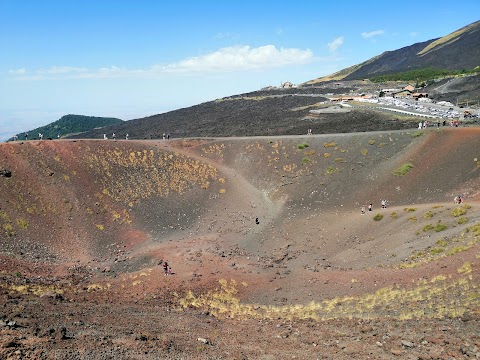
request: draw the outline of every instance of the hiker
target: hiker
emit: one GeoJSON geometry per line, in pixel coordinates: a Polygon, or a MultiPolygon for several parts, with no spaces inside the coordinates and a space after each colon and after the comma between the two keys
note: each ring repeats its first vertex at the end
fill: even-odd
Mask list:
{"type": "Polygon", "coordinates": [[[103,139],[106,140],[108,139],[105,133],[103,135],[103,139]]]}
{"type": "Polygon", "coordinates": [[[43,134],[41,133],[39,133],[39,139],[42,140],[43,140],[43,134]]]}
{"type": "Polygon", "coordinates": [[[259,225],[259,221],[258,216],[255,221],[256,224],[259,225]]]}
{"type": "Polygon", "coordinates": [[[366,206],[362,205],[361,210],[361,215],[364,215],[365,213],[365,207],[366,206]]]}
{"type": "Polygon", "coordinates": [[[125,137],[126,140],[130,139],[129,138],[129,134],[127,133],[125,137]]]}
{"type": "Polygon", "coordinates": [[[386,200],[382,199],[381,202],[381,206],[382,208],[386,208],[387,207],[386,200]]]}
{"type": "Polygon", "coordinates": [[[114,132],[112,135],[113,140],[116,140],[116,136],[114,132]]]}
{"type": "Polygon", "coordinates": [[[372,210],[373,205],[371,204],[369,204],[368,207],[368,211],[372,211],[373,209],[372,210]]]}
{"type": "Polygon", "coordinates": [[[30,134],[26,133],[25,134],[25,140],[28,140],[28,135],[30,134]]]}
{"type": "Polygon", "coordinates": [[[423,126],[423,123],[421,122],[419,122],[418,127],[419,130],[421,130],[423,126]]]}
{"type": "Polygon", "coordinates": [[[170,134],[167,134],[167,140],[170,140],[170,134]]]}
{"type": "Polygon", "coordinates": [[[17,141],[18,137],[18,136],[16,133],[13,137],[13,140],[16,141],[17,141]]]}
{"type": "Polygon", "coordinates": [[[164,132],[163,134],[163,140],[167,139],[166,138],[166,134],[164,132]]]}
{"type": "Polygon", "coordinates": [[[169,271],[170,269],[170,273],[171,275],[171,270],[166,260],[163,264],[164,273],[165,277],[167,275],[169,275],[169,271]]]}

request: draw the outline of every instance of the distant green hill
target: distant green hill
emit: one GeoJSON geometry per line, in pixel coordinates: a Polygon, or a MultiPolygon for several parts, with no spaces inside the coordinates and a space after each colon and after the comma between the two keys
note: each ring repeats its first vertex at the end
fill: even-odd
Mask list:
{"type": "MultiPolygon", "coordinates": [[[[123,120],[116,118],[99,117],[91,116],[69,114],[62,117],[58,120],[48,125],[24,132],[18,134],[18,139],[24,140],[27,133],[28,135],[28,139],[39,139],[39,133],[43,134],[43,139],[55,139],[70,134],[88,131],[98,128],[123,123],[123,120]]],[[[12,138],[7,141],[14,140],[12,138]]]]}

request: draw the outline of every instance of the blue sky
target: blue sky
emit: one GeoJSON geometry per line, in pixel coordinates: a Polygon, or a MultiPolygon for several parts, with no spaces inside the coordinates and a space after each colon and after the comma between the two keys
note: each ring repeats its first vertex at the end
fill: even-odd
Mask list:
{"type": "Polygon", "coordinates": [[[480,2],[476,0],[399,2],[391,1],[320,1],[308,0],[286,1],[208,1],[86,0],[55,1],[51,0],[0,0],[0,140],[4,140],[18,133],[51,123],[66,114],[75,114],[118,117],[127,120],[189,106],[222,97],[255,90],[286,81],[301,83],[364,61],[387,50],[392,50],[445,35],[479,19],[480,2]]]}

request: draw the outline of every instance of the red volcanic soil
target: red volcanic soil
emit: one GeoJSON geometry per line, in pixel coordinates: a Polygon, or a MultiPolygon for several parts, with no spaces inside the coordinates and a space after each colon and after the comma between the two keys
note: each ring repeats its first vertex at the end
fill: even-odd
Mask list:
{"type": "Polygon", "coordinates": [[[168,141],[110,141],[92,140],[15,142],[0,145],[0,166],[7,175],[0,178],[0,358],[23,359],[162,359],[447,359],[480,357],[479,309],[480,229],[480,128],[467,128],[304,136],[191,139],[168,141]],[[168,261],[174,274],[164,275],[163,262],[168,261]],[[361,215],[361,207],[373,203],[373,211],[361,215]],[[463,195],[463,204],[453,204],[456,195],[463,195]],[[386,209],[379,207],[382,199],[389,201],[386,209]]]}

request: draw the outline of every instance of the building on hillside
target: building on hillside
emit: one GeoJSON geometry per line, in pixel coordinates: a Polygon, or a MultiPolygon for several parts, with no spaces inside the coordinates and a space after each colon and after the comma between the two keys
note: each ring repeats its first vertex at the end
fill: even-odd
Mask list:
{"type": "Polygon", "coordinates": [[[365,94],[364,95],[358,96],[346,96],[346,95],[335,97],[330,98],[331,101],[334,102],[339,102],[352,101],[366,99],[370,98],[370,96],[365,94]]]}
{"type": "Polygon", "coordinates": [[[411,98],[413,93],[412,91],[404,89],[405,90],[402,90],[392,93],[392,96],[395,98],[411,98]]]}
{"type": "Polygon", "coordinates": [[[282,89],[283,88],[293,88],[294,86],[291,82],[287,81],[281,84],[282,89]]]}
{"type": "Polygon", "coordinates": [[[420,98],[428,98],[428,93],[413,93],[412,95],[412,99],[413,98],[417,100],[420,98]]]}
{"type": "Polygon", "coordinates": [[[411,92],[412,92],[416,89],[415,88],[413,85],[409,84],[407,85],[403,88],[403,90],[407,90],[411,92]]]}
{"type": "Polygon", "coordinates": [[[386,95],[391,95],[391,94],[399,91],[402,89],[390,88],[386,88],[388,89],[383,89],[380,91],[386,95]]]}

